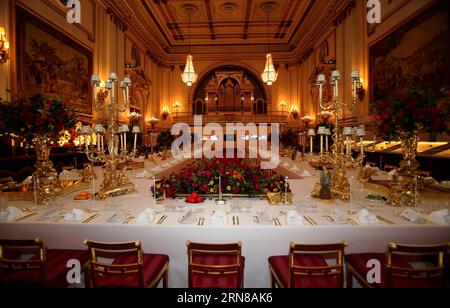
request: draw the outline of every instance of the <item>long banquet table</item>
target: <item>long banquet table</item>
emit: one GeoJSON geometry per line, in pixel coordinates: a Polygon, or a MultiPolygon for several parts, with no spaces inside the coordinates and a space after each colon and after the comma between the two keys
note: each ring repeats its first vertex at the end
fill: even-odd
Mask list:
{"type": "MultiPolygon", "coordinates": [[[[188,205],[181,200],[167,200],[164,205],[156,205],[150,195],[149,190],[153,180],[147,179],[135,179],[136,172],[130,172],[137,189],[137,193],[103,201],[74,202],[72,194],[62,199],[62,211],[69,211],[74,208],[89,210],[88,217],[97,211],[101,215],[87,223],[61,221],[57,222],[39,221],[38,218],[50,208],[40,208],[38,214],[18,222],[0,222],[0,238],[18,239],[39,237],[43,238],[50,249],[85,249],[83,241],[87,239],[110,242],[140,240],[145,253],[162,253],[170,256],[169,279],[169,287],[187,287],[187,261],[186,240],[208,243],[226,243],[242,241],[243,254],[246,258],[244,283],[245,287],[257,288],[270,286],[270,282],[267,258],[273,255],[288,254],[289,242],[308,243],[330,243],[344,240],[348,242],[347,253],[366,252],[384,252],[388,242],[423,244],[450,242],[450,227],[428,223],[422,224],[413,224],[400,217],[401,208],[393,208],[386,205],[370,205],[370,211],[391,221],[394,225],[382,222],[377,225],[336,225],[325,217],[334,209],[339,209],[346,213],[350,204],[339,201],[324,203],[313,200],[309,196],[313,186],[318,180],[317,174],[304,162],[296,162],[299,168],[308,170],[314,176],[290,181],[296,205],[292,206],[269,206],[266,200],[254,199],[230,200],[227,205],[217,206],[213,200],[207,200],[205,204],[194,206],[188,205]],[[149,207],[155,210],[157,214],[155,222],[163,215],[168,215],[163,224],[152,224],[138,225],[134,220],[127,224],[116,224],[106,223],[107,219],[119,212],[128,214],[136,217],[149,207]],[[287,225],[285,216],[286,212],[296,208],[301,215],[308,215],[318,224],[287,225]],[[267,210],[271,217],[280,219],[282,226],[257,224],[254,220],[255,213],[267,210]],[[205,225],[191,224],[179,224],[178,219],[184,215],[188,209],[192,209],[197,216],[206,218],[205,225]],[[228,220],[227,225],[211,225],[211,216],[218,208],[227,212],[228,220]],[[232,216],[239,216],[239,225],[233,225],[232,216]]],[[[33,206],[30,202],[8,202],[10,206],[21,208],[33,206]]],[[[350,209],[356,211],[360,207],[354,202],[350,209]]],[[[448,202],[444,202],[436,208],[449,207],[448,202]]]]}

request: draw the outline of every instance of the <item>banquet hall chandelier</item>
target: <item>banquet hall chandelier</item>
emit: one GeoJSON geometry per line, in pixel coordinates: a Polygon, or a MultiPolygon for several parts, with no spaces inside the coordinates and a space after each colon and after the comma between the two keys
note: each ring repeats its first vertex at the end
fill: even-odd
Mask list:
{"type": "Polygon", "coordinates": [[[184,71],[181,75],[183,82],[187,84],[186,85],[190,87],[194,83],[195,83],[197,79],[197,75],[194,68],[193,62],[193,58],[191,54],[191,45],[190,41],[191,37],[190,25],[191,15],[194,9],[192,6],[188,5],[184,8],[188,14],[189,22],[189,53],[186,58],[186,62],[184,71]]]}
{"type": "Polygon", "coordinates": [[[273,62],[272,56],[270,52],[270,13],[273,9],[273,4],[271,3],[266,3],[268,4],[264,5],[263,9],[267,11],[268,21],[268,52],[266,56],[266,62],[264,72],[261,74],[262,80],[270,86],[271,85],[277,80],[278,74],[274,67],[273,62]]]}

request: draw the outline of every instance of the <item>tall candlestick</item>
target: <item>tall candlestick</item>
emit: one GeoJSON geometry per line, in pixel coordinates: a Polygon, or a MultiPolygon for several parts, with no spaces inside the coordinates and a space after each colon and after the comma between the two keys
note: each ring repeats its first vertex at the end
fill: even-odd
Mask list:
{"type": "Polygon", "coordinates": [[[100,134],[99,132],[97,135],[97,149],[99,153],[101,148],[100,134]]]}
{"type": "Polygon", "coordinates": [[[105,136],[101,135],[101,151],[104,152],[104,137],[105,136]]]}
{"type": "Polygon", "coordinates": [[[323,154],[323,135],[321,135],[320,138],[320,153],[323,154]]]}
{"type": "Polygon", "coordinates": [[[310,140],[310,153],[313,153],[313,138],[311,135],[310,140]]]}
{"type": "Polygon", "coordinates": [[[323,86],[321,83],[319,86],[319,101],[322,102],[323,98],[323,86]]]}
{"type": "Polygon", "coordinates": [[[134,148],[133,148],[135,152],[137,148],[137,133],[135,133],[134,136],[134,148]]]}
{"type": "Polygon", "coordinates": [[[285,179],[285,206],[287,203],[287,198],[288,188],[288,184],[287,179],[288,181],[288,176],[286,176],[285,179]]]}
{"type": "Polygon", "coordinates": [[[124,149],[126,153],[127,150],[127,136],[126,132],[123,133],[124,137],[124,149]]]}
{"type": "Polygon", "coordinates": [[[329,152],[329,138],[327,134],[326,139],[326,152],[329,152]]]}
{"type": "Polygon", "coordinates": [[[348,135],[346,138],[346,149],[347,155],[350,155],[350,139],[348,135]]]}

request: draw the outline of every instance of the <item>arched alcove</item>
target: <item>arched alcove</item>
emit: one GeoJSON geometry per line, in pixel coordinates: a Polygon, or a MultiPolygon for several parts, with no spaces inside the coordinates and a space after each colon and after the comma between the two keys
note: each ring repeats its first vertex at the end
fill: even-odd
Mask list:
{"type": "MultiPolygon", "coordinates": [[[[236,65],[224,65],[212,69],[203,75],[196,85],[190,102],[195,102],[192,109],[194,114],[248,114],[257,113],[258,109],[254,107],[256,101],[263,101],[267,106],[268,97],[264,86],[256,75],[248,69],[244,67],[236,65]],[[199,99],[204,102],[203,108],[197,108],[199,99]]],[[[265,108],[263,113],[267,113],[267,108],[265,108]]]]}

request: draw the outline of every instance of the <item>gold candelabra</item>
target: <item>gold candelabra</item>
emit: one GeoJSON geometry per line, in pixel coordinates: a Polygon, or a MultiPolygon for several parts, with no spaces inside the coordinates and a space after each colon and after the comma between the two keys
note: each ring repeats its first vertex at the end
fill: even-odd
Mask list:
{"type": "MultiPolygon", "coordinates": [[[[331,190],[336,197],[347,200],[350,196],[350,186],[346,174],[346,168],[347,158],[344,151],[345,143],[339,124],[341,110],[345,108],[352,108],[356,105],[358,99],[357,90],[358,87],[361,83],[359,73],[354,71],[351,76],[353,91],[352,90],[353,98],[352,105],[349,107],[345,102],[341,102],[339,95],[339,83],[341,76],[339,71],[336,70],[332,72],[331,81],[333,88],[333,101],[327,105],[323,100],[323,87],[326,81],[326,77],[322,74],[318,75],[317,81],[317,85],[319,88],[319,102],[321,110],[324,111],[332,112],[335,123],[333,138],[334,143],[332,147],[332,161],[333,165],[332,182],[332,188],[331,190]]],[[[317,195],[317,191],[321,189],[319,183],[314,190],[313,195],[317,195]]]]}
{"type": "MultiPolygon", "coordinates": [[[[120,88],[123,90],[124,102],[122,106],[117,102],[115,92],[118,79],[116,73],[111,73],[108,80],[105,84],[105,89],[111,94],[104,100],[100,101],[97,97],[97,91],[100,86],[100,78],[96,75],[92,75],[91,82],[93,88],[95,111],[100,112],[106,109],[109,110],[109,117],[107,129],[100,124],[96,125],[94,131],[90,131],[90,133],[95,133],[97,138],[96,147],[92,141],[85,143],[85,152],[88,158],[91,162],[104,163],[103,172],[104,178],[96,198],[104,199],[110,196],[114,196],[131,193],[135,191],[134,186],[124,173],[124,170],[117,170],[118,164],[123,163],[136,156],[136,142],[133,150],[129,151],[127,144],[127,133],[130,131],[128,125],[123,125],[119,127],[116,121],[117,115],[126,111],[130,105],[129,92],[131,86],[131,82],[130,78],[126,77],[120,83],[120,88]],[[106,148],[103,140],[106,139],[106,148]]],[[[86,135],[90,128],[84,127],[81,132],[86,135]]],[[[132,131],[137,135],[137,130],[132,131]]]]}

